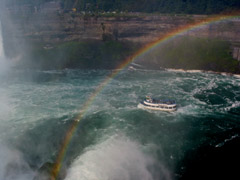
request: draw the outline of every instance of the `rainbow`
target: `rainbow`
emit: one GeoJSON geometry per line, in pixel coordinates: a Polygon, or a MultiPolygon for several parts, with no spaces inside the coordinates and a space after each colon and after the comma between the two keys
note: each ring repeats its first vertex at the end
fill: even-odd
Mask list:
{"type": "Polygon", "coordinates": [[[148,44],[129,57],[120,64],[111,74],[106,77],[103,81],[95,90],[84,104],[80,112],[75,118],[69,129],[66,134],[55,162],[51,171],[51,180],[56,180],[61,169],[62,162],[64,158],[73,135],[77,128],[81,119],[82,119],[89,108],[93,102],[95,98],[114,77],[136,59],[140,56],[147,52],[161,43],[165,42],[190,30],[193,30],[212,23],[230,19],[234,18],[238,18],[240,17],[240,13],[233,13],[235,14],[213,16],[202,20],[202,21],[187,25],[171,32],[170,32],[159,38],[153,42],[148,44]]]}

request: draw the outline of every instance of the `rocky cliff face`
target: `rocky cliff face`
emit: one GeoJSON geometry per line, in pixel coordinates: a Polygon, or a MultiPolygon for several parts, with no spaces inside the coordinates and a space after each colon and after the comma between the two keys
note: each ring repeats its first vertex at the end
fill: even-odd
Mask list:
{"type": "Polygon", "coordinates": [[[238,60],[239,62],[240,60],[240,47],[233,47],[233,58],[238,60]]]}
{"type": "MultiPolygon", "coordinates": [[[[51,12],[41,12],[21,13],[5,11],[1,17],[3,32],[3,38],[5,49],[7,56],[14,54],[15,57],[22,52],[27,52],[23,48],[27,47],[29,52],[29,44],[35,43],[42,44],[43,49],[50,49],[56,44],[64,42],[75,41],[81,42],[90,41],[101,41],[116,40],[125,42],[126,41],[137,44],[141,46],[154,41],[165,35],[194,23],[201,22],[209,16],[203,15],[171,15],[130,13],[126,14],[102,14],[100,15],[84,14],[73,12],[64,13],[59,11],[51,12]]],[[[184,35],[199,37],[206,37],[226,40],[231,42],[232,55],[234,59],[239,59],[239,51],[237,51],[240,47],[240,18],[233,18],[231,19],[213,23],[191,30],[185,32],[184,35]]]]}
{"type": "MultiPolygon", "coordinates": [[[[167,33],[193,23],[201,21],[207,17],[203,15],[199,16],[188,15],[184,16],[176,15],[150,15],[138,14],[116,15],[109,17],[103,17],[88,15],[84,15],[76,13],[41,13],[23,14],[5,13],[8,19],[4,21],[7,18],[3,18],[3,26],[9,38],[22,38],[37,41],[51,42],[66,41],[71,41],[75,40],[79,41],[90,40],[101,40],[105,37],[121,40],[127,40],[140,43],[146,43],[151,42],[166,34],[167,33]]],[[[240,19],[233,19],[228,21],[224,21],[220,23],[214,23],[192,31],[187,32],[188,35],[220,38],[232,41],[240,42],[240,19]]]]}

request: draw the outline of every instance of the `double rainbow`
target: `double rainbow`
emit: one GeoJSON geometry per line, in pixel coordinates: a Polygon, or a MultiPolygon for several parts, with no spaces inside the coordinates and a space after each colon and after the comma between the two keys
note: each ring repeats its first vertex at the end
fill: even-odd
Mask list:
{"type": "Polygon", "coordinates": [[[148,44],[129,57],[121,64],[108,76],[99,85],[84,104],[79,115],[74,120],[66,134],[59,152],[58,155],[51,172],[51,180],[55,180],[58,176],[60,169],[61,171],[62,162],[64,158],[70,142],[74,133],[78,126],[81,120],[93,102],[95,98],[104,88],[117,74],[125,68],[136,59],[153,48],[164,42],[165,42],[190,30],[193,30],[215,22],[219,22],[221,21],[240,17],[240,13],[237,12],[237,13],[225,15],[220,15],[209,17],[200,21],[200,22],[193,23],[172,31],[159,38],[153,42],[148,44]]]}

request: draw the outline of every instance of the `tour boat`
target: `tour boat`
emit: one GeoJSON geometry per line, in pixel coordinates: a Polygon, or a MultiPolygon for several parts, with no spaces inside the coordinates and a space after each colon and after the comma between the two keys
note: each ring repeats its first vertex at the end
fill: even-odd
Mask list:
{"type": "Polygon", "coordinates": [[[141,102],[140,102],[139,106],[145,108],[145,109],[156,110],[165,111],[169,112],[176,111],[177,107],[176,102],[172,100],[161,100],[153,99],[149,96],[145,96],[147,97],[141,102]]]}

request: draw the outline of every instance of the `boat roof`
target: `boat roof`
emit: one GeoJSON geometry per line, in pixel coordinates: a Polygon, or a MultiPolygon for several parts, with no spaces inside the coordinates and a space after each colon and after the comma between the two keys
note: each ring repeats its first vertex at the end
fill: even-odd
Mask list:
{"type": "Polygon", "coordinates": [[[148,97],[145,99],[151,99],[152,101],[152,103],[160,104],[158,103],[167,104],[176,104],[175,100],[167,99],[157,99],[148,97]]]}

